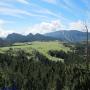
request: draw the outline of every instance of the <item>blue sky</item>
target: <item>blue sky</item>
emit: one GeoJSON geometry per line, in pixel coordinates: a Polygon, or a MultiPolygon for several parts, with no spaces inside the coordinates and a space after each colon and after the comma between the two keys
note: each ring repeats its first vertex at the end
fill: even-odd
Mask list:
{"type": "Polygon", "coordinates": [[[90,0],[0,0],[0,36],[6,36],[10,33],[14,33],[13,32],[17,33],[26,34],[31,33],[36,34],[34,33],[39,33],[44,34],[42,33],[52,32],[57,30],[61,30],[65,29],[70,30],[70,29],[74,30],[74,29],[82,31],[84,27],[83,28],[83,24],[86,20],[89,28],[90,12],[90,0]]]}

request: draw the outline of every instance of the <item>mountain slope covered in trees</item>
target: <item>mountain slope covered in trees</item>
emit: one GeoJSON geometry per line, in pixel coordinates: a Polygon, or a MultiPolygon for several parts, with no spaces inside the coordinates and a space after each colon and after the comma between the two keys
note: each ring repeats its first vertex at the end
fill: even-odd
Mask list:
{"type": "MultiPolygon", "coordinates": [[[[82,54],[79,52],[84,48],[80,48],[80,46],[78,47],[76,47],[78,52],[75,52],[75,56],[73,52],[69,52],[66,54],[65,52],[61,52],[61,57],[63,54],[65,61],[64,63],[63,63],[59,61],[58,62],[52,61],[49,60],[46,56],[34,49],[29,52],[26,51],[28,50],[20,49],[21,48],[15,49],[11,48],[5,52],[4,53],[0,53],[0,89],[3,90],[39,90],[90,90],[90,67],[87,69],[86,62],[83,57],[82,59],[82,54]],[[74,55],[73,57],[71,56],[74,55]]],[[[52,55],[57,54],[54,56],[60,56],[60,52],[54,51],[57,53],[52,53],[52,51],[50,51],[52,55]]],[[[90,66],[90,63],[88,63],[89,65],[90,66]]]]}

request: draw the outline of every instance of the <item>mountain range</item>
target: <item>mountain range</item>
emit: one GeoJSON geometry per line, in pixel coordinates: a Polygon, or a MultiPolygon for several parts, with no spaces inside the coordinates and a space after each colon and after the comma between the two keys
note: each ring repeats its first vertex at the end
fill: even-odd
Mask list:
{"type": "MultiPolygon", "coordinates": [[[[68,42],[77,42],[86,41],[86,37],[87,33],[86,32],[82,32],[77,30],[67,30],[69,31],[65,30],[59,30],[61,31],[57,31],[44,34],[40,34],[38,33],[34,35],[31,33],[27,35],[23,35],[16,33],[9,34],[6,38],[2,39],[4,38],[0,38],[0,45],[4,45],[8,43],[23,42],[39,41],[45,41],[58,40],[68,42]]],[[[88,33],[88,36],[90,40],[90,33],[88,33]]]]}
{"type": "MultiPolygon", "coordinates": [[[[45,36],[54,37],[52,38],[61,39],[62,41],[73,42],[77,42],[86,41],[87,37],[87,32],[83,32],[76,30],[62,30],[53,32],[49,33],[46,33],[45,36]]],[[[90,31],[88,34],[88,38],[90,39],[90,31]]]]}
{"type": "Polygon", "coordinates": [[[13,43],[16,42],[25,42],[38,41],[43,41],[56,40],[56,39],[52,37],[46,36],[43,35],[38,33],[34,35],[31,33],[25,36],[25,35],[18,34],[16,33],[11,33],[13,34],[9,34],[6,39],[8,41],[13,43]]]}
{"type": "Polygon", "coordinates": [[[13,34],[9,34],[6,38],[0,38],[0,46],[4,46],[12,44],[18,42],[26,42],[39,41],[49,41],[58,40],[55,38],[43,35],[38,33],[34,35],[31,33],[27,35],[24,35],[16,33],[11,33],[13,34]]]}

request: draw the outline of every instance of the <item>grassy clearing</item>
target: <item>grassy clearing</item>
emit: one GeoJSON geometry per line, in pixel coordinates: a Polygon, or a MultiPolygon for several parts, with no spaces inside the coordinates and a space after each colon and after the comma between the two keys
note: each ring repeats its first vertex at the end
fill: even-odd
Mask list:
{"type": "Polygon", "coordinates": [[[56,60],[54,61],[62,60],[62,59],[50,56],[48,53],[49,50],[59,50],[57,51],[62,50],[66,52],[70,50],[70,48],[64,46],[63,43],[56,41],[50,41],[48,42],[38,42],[24,43],[16,43],[13,45],[9,47],[2,47],[0,48],[0,52],[4,52],[8,50],[10,48],[18,49],[19,48],[26,50],[28,52],[32,51],[31,50],[31,49],[35,49],[42,53],[43,54],[51,60],[56,60]]]}

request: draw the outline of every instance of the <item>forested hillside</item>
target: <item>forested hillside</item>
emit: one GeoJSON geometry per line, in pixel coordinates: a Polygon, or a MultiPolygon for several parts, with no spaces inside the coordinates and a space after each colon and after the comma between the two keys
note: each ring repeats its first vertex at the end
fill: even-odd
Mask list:
{"type": "MultiPolygon", "coordinates": [[[[70,45],[72,51],[64,52],[66,51],[58,50],[50,50],[48,53],[53,56],[56,57],[65,59],[64,60],[64,62],[58,61],[52,61],[43,54],[45,53],[42,53],[35,49],[30,49],[28,52],[26,49],[22,48],[23,49],[17,48],[12,48],[8,49],[4,52],[1,52],[0,55],[0,89],[3,90],[8,90],[6,89],[13,90],[90,90],[90,62],[88,62],[89,67],[87,67],[87,62],[85,58],[83,56],[86,54],[82,52],[85,48],[83,45],[78,45],[72,48],[70,45]]],[[[68,44],[65,44],[63,45],[68,46],[68,44]]]]}

